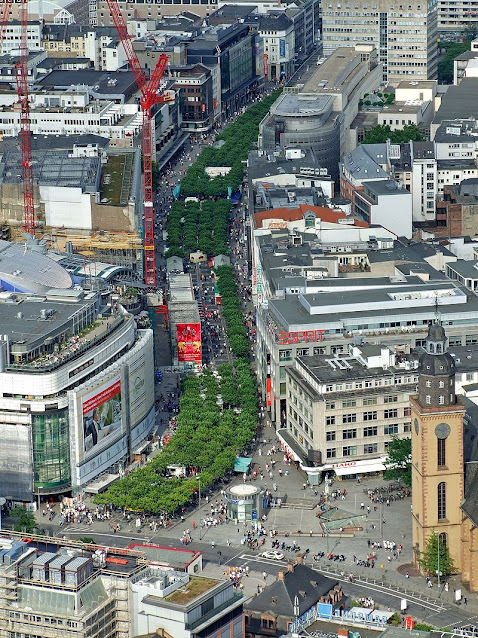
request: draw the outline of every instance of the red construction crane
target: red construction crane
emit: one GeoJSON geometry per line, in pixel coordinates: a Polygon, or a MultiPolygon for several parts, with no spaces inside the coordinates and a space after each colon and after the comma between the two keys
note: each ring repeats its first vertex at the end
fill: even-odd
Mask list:
{"type": "Polygon", "coordinates": [[[20,62],[15,64],[15,73],[18,99],[20,106],[20,139],[24,204],[23,209],[23,220],[26,233],[35,234],[35,219],[33,185],[30,116],[30,111],[28,91],[28,0],[22,0],[20,11],[21,30],[20,47],[20,62]]]}
{"type": "Polygon", "coordinates": [[[153,144],[152,117],[151,112],[153,105],[173,100],[172,95],[160,95],[159,86],[165,70],[168,59],[167,54],[161,54],[153,72],[148,80],[135,51],[117,0],[106,0],[116,29],[123,46],[138,87],[141,92],[142,126],[142,144],[144,191],[143,197],[144,207],[144,238],[145,284],[154,287],[156,283],[154,232],[153,187],[152,178],[153,144]]]}
{"type": "MultiPolygon", "coordinates": [[[[32,164],[30,118],[30,113],[28,91],[28,0],[22,0],[20,10],[21,35],[20,40],[20,61],[15,64],[15,75],[18,99],[20,106],[20,137],[22,176],[24,201],[23,212],[23,224],[26,232],[34,234],[35,228],[32,164]]],[[[4,39],[7,27],[9,13],[13,0],[3,0],[0,15],[0,49],[4,39]]]]}

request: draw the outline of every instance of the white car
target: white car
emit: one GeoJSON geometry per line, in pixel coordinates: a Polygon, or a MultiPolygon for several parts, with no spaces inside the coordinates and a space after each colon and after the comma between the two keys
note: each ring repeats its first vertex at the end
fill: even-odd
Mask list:
{"type": "Polygon", "coordinates": [[[274,560],[283,560],[284,558],[284,554],[278,551],[266,551],[261,554],[261,557],[274,560]]]}

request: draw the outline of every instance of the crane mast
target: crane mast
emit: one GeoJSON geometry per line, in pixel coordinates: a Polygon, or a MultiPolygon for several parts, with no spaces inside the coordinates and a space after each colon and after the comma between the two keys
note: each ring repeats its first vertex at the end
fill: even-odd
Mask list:
{"type": "Polygon", "coordinates": [[[146,285],[154,287],[156,283],[154,226],[153,179],[153,146],[152,109],[155,104],[163,103],[175,99],[168,95],[160,95],[159,86],[165,70],[168,59],[166,54],[160,55],[155,68],[148,81],[135,51],[117,0],[107,0],[108,6],[119,37],[121,41],[141,95],[140,103],[142,111],[142,145],[143,167],[143,195],[144,217],[144,279],[146,285]]]}
{"type": "MultiPolygon", "coordinates": [[[[20,23],[21,27],[20,38],[20,61],[14,64],[18,102],[20,106],[20,140],[23,190],[23,224],[26,232],[34,234],[35,230],[35,220],[33,186],[31,139],[29,98],[28,93],[28,0],[22,0],[20,7],[20,23]]],[[[3,0],[0,12],[0,47],[3,42],[7,28],[9,13],[13,0],[3,0]]]]}

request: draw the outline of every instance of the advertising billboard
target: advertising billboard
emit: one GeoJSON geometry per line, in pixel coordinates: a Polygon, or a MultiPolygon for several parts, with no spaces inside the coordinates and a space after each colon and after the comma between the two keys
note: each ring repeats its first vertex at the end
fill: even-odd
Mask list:
{"type": "Polygon", "coordinates": [[[86,395],[82,399],[82,407],[83,440],[80,446],[80,453],[85,457],[95,456],[101,450],[109,446],[121,432],[123,419],[122,408],[121,376],[116,377],[107,381],[105,385],[86,395]]]}
{"type": "Polygon", "coordinates": [[[202,358],[201,347],[201,327],[200,323],[190,323],[186,324],[177,324],[178,359],[179,362],[194,362],[201,363],[202,358]]]}
{"type": "Polygon", "coordinates": [[[286,55],[286,43],[285,39],[279,39],[279,53],[281,58],[284,58],[286,55]]]}

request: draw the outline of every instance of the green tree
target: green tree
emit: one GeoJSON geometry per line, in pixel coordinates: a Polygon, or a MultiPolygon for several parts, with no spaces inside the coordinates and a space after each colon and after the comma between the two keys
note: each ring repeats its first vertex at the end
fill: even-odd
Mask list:
{"type": "Polygon", "coordinates": [[[462,42],[464,43],[448,42],[440,43],[439,48],[445,51],[444,56],[438,61],[438,84],[453,84],[453,62],[456,57],[469,50],[470,46],[469,41],[462,42]]]}
{"type": "Polygon", "coordinates": [[[450,555],[448,549],[444,544],[439,534],[434,531],[427,539],[425,548],[418,560],[419,563],[425,572],[430,576],[437,576],[439,571],[440,576],[447,576],[455,571],[454,561],[450,555]]]}
{"type": "Polygon", "coordinates": [[[29,534],[38,533],[38,526],[33,514],[22,507],[16,507],[11,511],[10,516],[13,520],[14,530],[20,532],[24,532],[29,534]]]}
{"type": "Polygon", "coordinates": [[[363,142],[365,144],[385,143],[389,138],[392,143],[397,144],[409,142],[410,140],[417,141],[422,141],[424,138],[421,132],[416,125],[412,124],[410,125],[406,125],[400,130],[392,130],[389,125],[378,125],[373,127],[366,135],[363,142]]]}
{"type": "Polygon", "coordinates": [[[386,469],[384,473],[384,478],[388,480],[401,478],[405,484],[409,487],[411,486],[411,439],[408,438],[404,439],[394,436],[391,441],[388,450],[388,457],[385,463],[386,469]]]}

